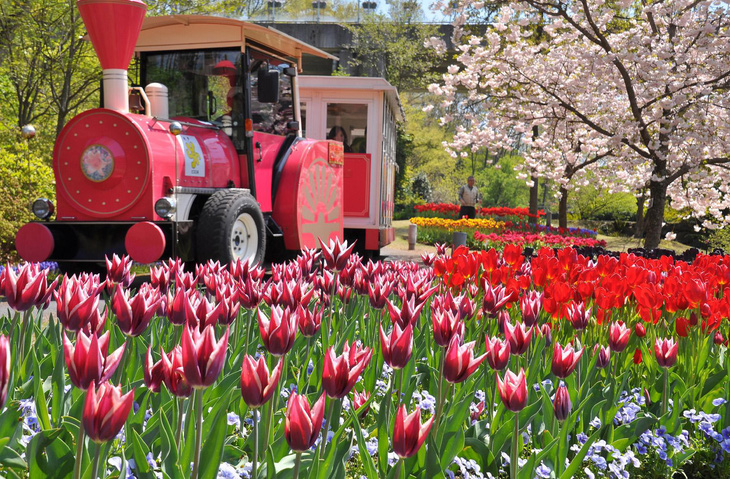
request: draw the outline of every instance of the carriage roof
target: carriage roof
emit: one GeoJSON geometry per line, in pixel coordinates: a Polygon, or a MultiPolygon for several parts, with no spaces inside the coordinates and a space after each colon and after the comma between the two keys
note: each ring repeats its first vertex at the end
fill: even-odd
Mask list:
{"type": "Polygon", "coordinates": [[[202,49],[208,48],[243,47],[248,44],[256,45],[273,51],[282,56],[294,59],[301,68],[302,54],[308,54],[337,61],[336,57],[275,29],[239,20],[222,17],[195,15],[172,15],[145,18],[135,49],[136,52],[202,49]]]}

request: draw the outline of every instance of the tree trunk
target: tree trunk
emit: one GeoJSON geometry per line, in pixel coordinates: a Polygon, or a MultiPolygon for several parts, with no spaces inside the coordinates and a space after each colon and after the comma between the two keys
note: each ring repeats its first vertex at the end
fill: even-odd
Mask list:
{"type": "Polygon", "coordinates": [[[643,190],[641,196],[637,200],[637,211],[634,235],[635,238],[641,238],[643,234],[645,221],[644,208],[646,200],[646,192],[643,190]]]}
{"type": "Polygon", "coordinates": [[[530,188],[529,211],[530,215],[529,219],[529,223],[535,225],[537,222],[538,198],[538,190],[539,178],[536,176],[532,176],[531,179],[533,184],[530,188]]]}
{"type": "Polygon", "coordinates": [[[651,204],[647,210],[644,221],[646,234],[644,242],[644,247],[648,249],[658,248],[661,237],[662,228],[664,221],[664,212],[666,200],[667,186],[664,182],[658,182],[652,181],[649,187],[651,204]]]}
{"type": "Polygon", "coordinates": [[[567,228],[567,219],[568,191],[563,185],[560,189],[561,197],[559,203],[559,228],[567,228]]]}

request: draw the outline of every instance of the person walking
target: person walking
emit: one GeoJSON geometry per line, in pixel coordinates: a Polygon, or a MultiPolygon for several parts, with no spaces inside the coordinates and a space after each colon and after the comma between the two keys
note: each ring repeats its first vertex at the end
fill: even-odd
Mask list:
{"type": "Polygon", "coordinates": [[[481,196],[475,184],[475,180],[473,176],[469,176],[467,180],[467,184],[460,187],[458,191],[458,195],[460,203],[459,219],[466,217],[473,220],[476,216],[476,205],[481,203],[481,196]]]}

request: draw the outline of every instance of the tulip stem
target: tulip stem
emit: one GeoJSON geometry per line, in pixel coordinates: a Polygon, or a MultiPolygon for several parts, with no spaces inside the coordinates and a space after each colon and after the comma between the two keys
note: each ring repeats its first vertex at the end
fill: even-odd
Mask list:
{"type": "Polygon", "coordinates": [[[394,477],[394,479],[400,479],[403,463],[403,458],[399,458],[397,463],[395,467],[396,467],[396,471],[394,477]]]}
{"type": "MultiPolygon", "coordinates": [[[[270,432],[270,426],[273,422],[274,404],[274,399],[276,398],[271,398],[268,403],[267,406],[266,426],[264,430],[263,444],[264,446],[263,450],[265,451],[268,447],[269,436],[270,432]]],[[[280,379],[279,384],[277,389],[280,388],[281,381],[280,379]]],[[[280,389],[278,392],[280,395],[280,389]]]]}
{"type": "Polygon", "coordinates": [[[85,437],[83,424],[79,424],[79,432],[77,440],[76,459],[73,475],[73,479],[81,479],[81,467],[83,460],[83,445],[85,437]]]}
{"type": "Polygon", "coordinates": [[[498,374],[495,370],[495,380],[492,386],[492,393],[491,400],[489,403],[489,418],[491,430],[493,433],[497,431],[492,427],[493,425],[494,405],[496,401],[497,388],[496,375],[498,374]]]}
{"type": "MultiPolygon", "coordinates": [[[[295,464],[293,472],[293,479],[298,479],[299,470],[301,465],[301,457],[302,453],[297,451],[296,456],[295,464]]],[[[255,476],[251,476],[254,478],[255,479],[255,476]]]]}
{"type": "Polygon", "coordinates": [[[445,359],[445,355],[446,351],[442,348],[442,353],[440,359],[439,374],[439,378],[437,398],[437,404],[435,424],[433,430],[434,438],[436,438],[437,433],[440,423],[441,416],[443,409],[444,398],[443,395],[443,384],[444,380],[443,375],[445,359]]]}
{"type": "Polygon", "coordinates": [[[93,465],[92,472],[92,476],[91,474],[92,479],[97,479],[98,477],[98,470],[100,461],[101,453],[101,444],[96,444],[96,452],[93,465]]]}
{"type": "Polygon", "coordinates": [[[202,429],[203,397],[204,390],[200,389],[195,389],[196,413],[196,440],[194,454],[194,463],[191,477],[194,479],[200,478],[198,472],[199,468],[200,456],[202,440],[202,429]]]}
{"type": "Polygon", "coordinates": [[[259,419],[258,410],[256,407],[253,411],[253,439],[254,443],[253,446],[252,469],[252,473],[251,475],[252,479],[257,479],[257,473],[258,451],[258,425],[259,419]]]}
{"type": "Polygon", "coordinates": [[[177,428],[175,438],[176,449],[179,450],[180,448],[180,442],[181,434],[183,426],[184,418],[184,403],[185,399],[181,397],[182,398],[178,398],[178,409],[177,428]]]}
{"type": "Polygon", "coordinates": [[[398,382],[397,395],[396,400],[397,398],[397,404],[401,404],[401,395],[403,394],[403,390],[404,374],[403,368],[402,368],[398,370],[398,375],[399,377],[398,382]]]}
{"type": "Polygon", "coordinates": [[[247,322],[245,330],[245,338],[244,355],[247,354],[249,345],[249,341],[251,324],[254,320],[255,319],[253,314],[251,314],[252,309],[247,315],[247,322]]]}
{"type": "Polygon", "coordinates": [[[317,462],[321,458],[323,458],[326,446],[328,433],[329,433],[330,425],[334,408],[333,400],[326,396],[325,402],[325,406],[327,413],[324,431],[321,439],[320,446],[317,457],[317,462]],[[327,404],[328,402],[330,406],[327,410],[327,404]]]}
{"type": "Polygon", "coordinates": [[[30,322],[29,317],[32,309],[27,309],[23,314],[23,318],[20,331],[19,349],[20,353],[17,358],[24,358],[24,350],[25,336],[30,322]]]}
{"type": "Polygon", "coordinates": [[[664,370],[663,392],[662,403],[662,410],[661,415],[664,416],[668,409],[668,368],[663,368],[664,370]]]}
{"type": "Polygon", "coordinates": [[[517,479],[518,464],[519,452],[518,450],[519,446],[519,413],[515,412],[514,415],[514,431],[512,441],[512,452],[510,464],[510,479],[517,479]]]}

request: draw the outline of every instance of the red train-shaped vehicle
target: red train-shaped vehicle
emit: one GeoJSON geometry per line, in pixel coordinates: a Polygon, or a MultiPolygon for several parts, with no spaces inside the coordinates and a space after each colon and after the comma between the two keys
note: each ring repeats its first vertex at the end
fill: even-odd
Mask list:
{"type": "Polygon", "coordinates": [[[149,263],[173,256],[190,262],[247,260],[261,263],[266,252],[277,254],[312,247],[335,238],[357,239],[364,251],[376,252],[393,239],[392,217],[395,164],[395,121],[402,118],[396,91],[382,79],[338,79],[319,76],[307,82],[307,100],[302,104],[298,87],[303,54],[334,60],[333,56],[270,28],[232,19],[201,16],[145,17],[146,5],[139,0],[78,0],[78,6],[103,70],[102,107],[78,114],[64,128],[54,144],[53,165],[56,182],[56,205],[44,198],[34,201],[33,210],[40,221],[24,224],[15,237],[19,255],[29,261],[56,260],[64,271],[103,260],[106,254],[129,254],[136,262],[149,263]],[[127,68],[135,54],[139,86],[130,88],[127,68]],[[303,138],[302,121],[309,122],[310,138],[303,138]],[[325,132],[342,132],[336,139],[325,139],[325,132]]]}

